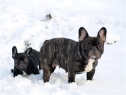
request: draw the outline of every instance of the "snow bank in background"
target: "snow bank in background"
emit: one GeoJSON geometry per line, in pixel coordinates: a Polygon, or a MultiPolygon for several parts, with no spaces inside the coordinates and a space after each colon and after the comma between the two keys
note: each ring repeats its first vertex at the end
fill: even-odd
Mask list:
{"type": "MultiPolygon", "coordinates": [[[[100,0],[96,1],[95,2],[91,0],[87,1],[81,1],[67,0],[63,1],[57,0],[49,0],[51,1],[41,0],[32,1],[30,0],[24,1],[20,1],[12,0],[10,3],[8,0],[4,1],[5,0],[1,1],[1,6],[0,10],[2,15],[0,17],[0,21],[1,21],[0,25],[2,28],[0,29],[1,33],[1,43],[12,42],[16,45],[23,51],[25,48],[24,42],[27,41],[32,42],[30,46],[36,46],[35,49],[39,50],[42,44],[45,39],[49,39],[55,37],[64,37],[68,35],[68,34],[72,32],[76,32],[77,33],[80,26],[94,30],[97,26],[97,31],[103,26],[107,28],[111,25],[111,26],[115,27],[119,26],[123,26],[124,22],[124,16],[122,7],[119,7],[124,4],[121,1],[115,2],[116,7],[114,6],[112,0],[111,2],[107,2],[103,0],[102,3],[100,0]],[[49,15],[50,14],[52,18],[51,19],[46,21],[45,19],[47,15],[49,15]],[[113,11],[113,9],[115,10],[117,11],[113,11]]],[[[119,37],[115,36],[111,37],[111,34],[117,35],[114,33],[119,31],[107,31],[111,33],[108,36],[108,43],[113,43],[118,40],[119,40],[119,37]]],[[[91,33],[95,31],[89,31],[91,33]]]]}
{"type": "Polygon", "coordinates": [[[112,32],[110,32],[108,36],[107,34],[107,39],[106,43],[110,45],[117,42],[120,38],[120,36],[112,32]]]}
{"type": "Polygon", "coordinates": [[[126,24],[125,17],[126,2],[123,0],[113,0],[109,1],[103,0],[94,0],[96,1],[90,0],[87,1],[83,0],[10,0],[1,0],[0,3],[0,46],[0,89],[0,95],[35,95],[33,94],[40,95],[62,95],[66,94],[71,95],[124,95],[125,91],[124,87],[125,81],[125,61],[120,59],[125,59],[126,48],[124,44],[125,40],[125,28],[126,24]],[[43,83],[42,74],[41,70],[41,74],[37,75],[23,76],[20,75],[15,78],[13,78],[12,74],[9,70],[13,68],[13,63],[11,50],[14,45],[16,45],[19,52],[23,52],[26,48],[28,44],[33,48],[39,51],[43,43],[46,39],[50,39],[56,37],[64,37],[72,39],[78,41],[78,29],[81,27],[85,27],[88,32],[90,36],[96,36],[101,27],[106,27],[108,32],[107,33],[107,39],[106,43],[114,45],[105,45],[105,52],[103,56],[99,62],[100,63],[97,68],[95,76],[93,81],[86,81],[85,74],[81,74],[76,76],[76,83],[68,84],[67,82],[68,78],[68,74],[64,70],[57,68],[56,69],[55,73],[52,74],[49,83],[43,83]]]}

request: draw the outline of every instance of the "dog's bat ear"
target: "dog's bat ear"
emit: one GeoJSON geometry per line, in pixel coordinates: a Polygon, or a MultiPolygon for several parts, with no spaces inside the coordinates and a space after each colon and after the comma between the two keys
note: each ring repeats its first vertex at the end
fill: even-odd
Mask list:
{"type": "Polygon", "coordinates": [[[18,52],[16,46],[13,46],[12,49],[12,57],[13,59],[18,52]]]}
{"type": "Polygon", "coordinates": [[[79,41],[83,41],[85,38],[89,37],[88,33],[85,28],[81,27],[79,29],[79,41]]]}
{"type": "Polygon", "coordinates": [[[31,51],[32,53],[32,48],[31,47],[29,48],[24,52],[28,55],[30,55],[31,51]]]}
{"type": "Polygon", "coordinates": [[[97,37],[101,38],[104,43],[106,41],[107,29],[104,27],[102,27],[99,31],[97,35],[97,37]]]}

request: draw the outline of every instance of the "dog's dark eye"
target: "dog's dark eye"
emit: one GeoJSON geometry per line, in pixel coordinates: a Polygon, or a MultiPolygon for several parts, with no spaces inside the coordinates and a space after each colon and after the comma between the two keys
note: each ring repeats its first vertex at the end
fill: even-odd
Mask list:
{"type": "Polygon", "coordinates": [[[28,62],[28,58],[23,59],[26,61],[24,62],[28,62]]]}
{"type": "Polygon", "coordinates": [[[103,44],[102,46],[102,43],[98,43],[98,47],[102,48],[103,44]]]}
{"type": "Polygon", "coordinates": [[[15,63],[19,62],[18,61],[18,59],[15,59],[15,63]]]}
{"type": "Polygon", "coordinates": [[[90,48],[91,44],[90,42],[86,44],[85,47],[86,49],[90,48]]]}

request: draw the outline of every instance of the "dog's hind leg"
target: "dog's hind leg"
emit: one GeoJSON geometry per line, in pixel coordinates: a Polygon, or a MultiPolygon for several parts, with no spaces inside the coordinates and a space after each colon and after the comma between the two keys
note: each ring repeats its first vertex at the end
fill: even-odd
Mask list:
{"type": "Polygon", "coordinates": [[[52,67],[48,65],[43,65],[43,77],[44,83],[47,82],[49,82],[50,76],[52,71],[52,67]]]}
{"type": "Polygon", "coordinates": [[[54,68],[52,68],[51,73],[53,73],[55,71],[56,67],[54,68]]]}

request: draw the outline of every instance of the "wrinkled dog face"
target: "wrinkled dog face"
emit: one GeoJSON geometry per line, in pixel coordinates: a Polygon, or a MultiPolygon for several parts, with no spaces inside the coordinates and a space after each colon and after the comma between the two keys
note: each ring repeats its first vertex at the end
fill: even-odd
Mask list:
{"type": "Polygon", "coordinates": [[[85,56],[89,59],[99,59],[100,58],[102,53],[103,53],[103,48],[104,44],[103,43],[99,38],[95,37],[95,38],[90,37],[88,38],[83,42],[82,41],[82,46],[84,54],[88,54],[85,56]]]}
{"type": "Polygon", "coordinates": [[[29,59],[27,55],[25,54],[16,54],[16,56],[14,60],[14,63],[15,67],[21,70],[25,70],[27,68],[29,61],[29,59]]]}
{"type": "Polygon", "coordinates": [[[106,33],[106,28],[102,27],[104,28],[101,28],[97,35],[97,37],[90,37],[87,32],[84,28],[80,28],[79,33],[80,31],[79,40],[81,43],[81,49],[83,56],[84,56],[88,59],[97,59],[101,58],[102,53],[103,55],[104,49],[104,43],[106,40],[106,35],[107,31],[106,33]]]}
{"type": "Polygon", "coordinates": [[[14,60],[14,65],[17,69],[24,70],[26,69],[29,63],[29,56],[30,50],[27,50],[26,53],[19,53],[17,52],[17,48],[14,46],[12,49],[12,57],[14,60]]]}

